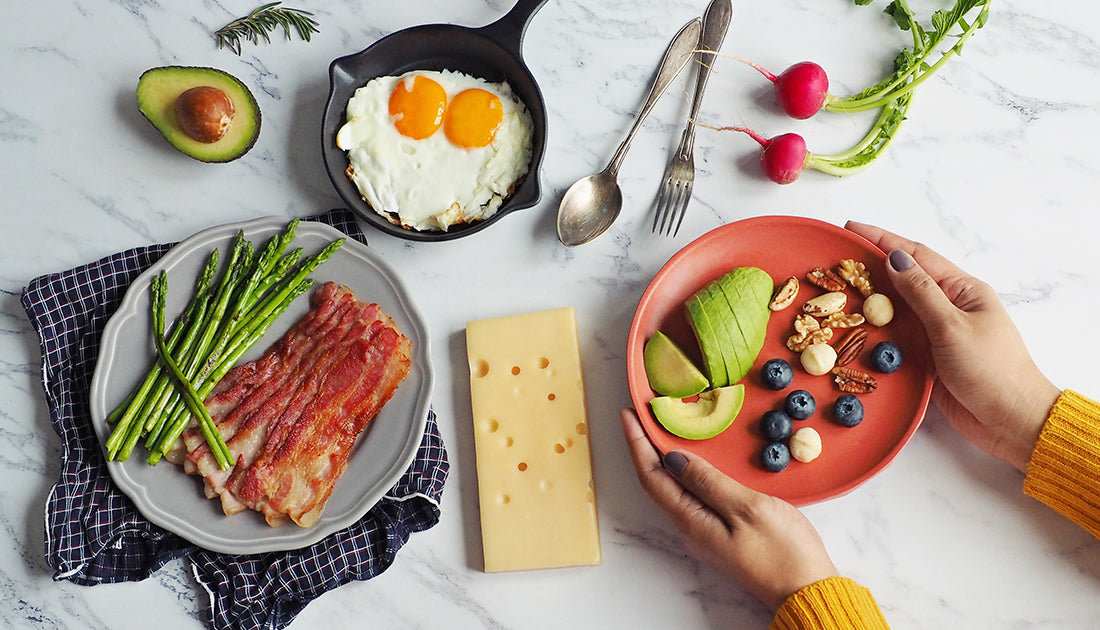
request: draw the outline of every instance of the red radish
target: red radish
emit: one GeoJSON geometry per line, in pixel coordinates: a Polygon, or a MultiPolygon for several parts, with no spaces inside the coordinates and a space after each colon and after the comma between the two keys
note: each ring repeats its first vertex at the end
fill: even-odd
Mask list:
{"type": "Polygon", "coordinates": [[[789,184],[797,180],[803,170],[808,168],[839,177],[860,172],[874,162],[890,142],[896,129],[904,119],[909,98],[906,94],[896,108],[886,107],[876,124],[860,143],[843,153],[828,155],[818,154],[808,151],[804,138],[796,133],[787,133],[768,138],[745,126],[707,127],[719,131],[736,131],[748,135],[761,146],[760,161],[766,176],[774,182],[780,184],[789,184]]]}
{"type": "Polygon", "coordinates": [[[763,168],[763,173],[776,184],[789,184],[800,176],[803,168],[816,168],[813,154],[806,150],[806,142],[801,135],[794,133],[786,133],[772,137],[765,137],[745,126],[711,126],[714,131],[738,131],[750,137],[760,145],[760,164],[763,168]]]}
{"type": "Polygon", "coordinates": [[[752,137],[761,147],[761,164],[765,173],[769,179],[778,184],[788,184],[797,180],[804,168],[813,165],[808,162],[811,155],[807,150],[807,146],[803,137],[795,133],[787,133],[771,138],[767,138],[746,127],[719,127],[714,129],[725,131],[737,131],[752,137]]]}
{"type": "Polygon", "coordinates": [[[828,93],[829,81],[826,73],[822,67],[813,62],[805,61],[794,64],[777,76],[753,62],[745,61],[775,85],[776,98],[782,110],[794,119],[807,119],[817,113],[832,97],[828,93]]]}
{"type": "Polygon", "coordinates": [[[806,143],[802,136],[794,133],[786,133],[770,139],[762,139],[754,137],[762,145],[761,158],[761,164],[768,177],[778,184],[788,184],[797,180],[806,164],[808,153],[806,143]]]}

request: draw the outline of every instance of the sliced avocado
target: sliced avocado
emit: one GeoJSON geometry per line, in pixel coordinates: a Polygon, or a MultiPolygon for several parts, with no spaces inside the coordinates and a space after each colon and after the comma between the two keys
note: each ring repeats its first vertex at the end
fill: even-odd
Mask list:
{"type": "Polygon", "coordinates": [[[768,307],[772,290],[772,281],[766,272],[754,267],[740,267],[720,277],[719,282],[723,292],[731,302],[736,323],[744,341],[746,350],[750,359],[746,368],[751,368],[763,346],[771,313],[768,307]]]}
{"type": "Polygon", "coordinates": [[[711,282],[699,291],[702,303],[717,339],[725,364],[728,384],[733,384],[740,380],[744,375],[741,371],[741,361],[739,348],[737,347],[740,336],[729,305],[726,301],[719,287],[715,282],[711,282]]]}
{"type": "Polygon", "coordinates": [[[643,350],[644,366],[650,386],[660,395],[683,398],[697,395],[709,386],[709,382],[705,376],[677,344],[661,331],[657,331],[646,343],[643,350]]]}
{"type": "Polygon", "coordinates": [[[743,383],[705,391],[700,394],[697,401],[687,402],[675,397],[658,397],[651,400],[650,405],[656,419],[669,432],[686,439],[695,440],[709,439],[721,433],[731,425],[739,413],[744,402],[745,388],[743,383]]]}
{"type": "Polygon", "coordinates": [[[753,350],[746,341],[737,317],[737,311],[744,307],[737,293],[729,289],[733,295],[727,294],[727,289],[723,287],[721,281],[714,282],[717,300],[721,300],[726,306],[727,314],[724,325],[729,331],[730,342],[738,358],[736,370],[729,374],[731,382],[736,382],[742,379],[750,371],[758,352],[753,350]]]}
{"type": "Polygon", "coordinates": [[[716,334],[706,313],[698,293],[691,296],[685,303],[688,321],[698,341],[703,359],[705,373],[706,373],[713,387],[723,387],[729,384],[722,352],[716,334]]]}
{"type": "MultiPolygon", "coordinates": [[[[737,268],[729,272],[736,282],[736,286],[744,292],[745,287],[749,288],[757,304],[762,304],[766,307],[770,301],[775,287],[774,282],[768,273],[757,267],[746,266],[737,268]]],[[[746,300],[749,295],[745,294],[746,300]]]]}
{"type": "Polygon", "coordinates": [[[204,67],[167,66],[149,69],[139,79],[136,93],[139,110],[161,133],[171,145],[189,157],[205,162],[228,162],[245,154],[255,143],[259,134],[261,119],[259,107],[251,92],[240,80],[221,70],[204,67]],[[234,114],[223,136],[212,142],[202,142],[186,135],[176,115],[176,101],[186,90],[203,86],[212,87],[222,91],[232,103],[234,114]]]}

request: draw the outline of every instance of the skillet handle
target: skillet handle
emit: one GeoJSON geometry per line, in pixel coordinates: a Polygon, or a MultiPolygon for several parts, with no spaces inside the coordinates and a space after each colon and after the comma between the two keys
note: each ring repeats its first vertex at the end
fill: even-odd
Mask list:
{"type": "Polygon", "coordinates": [[[535,13],[545,4],[548,0],[518,0],[511,10],[496,21],[479,29],[482,33],[509,51],[519,60],[522,56],[521,52],[523,38],[527,27],[535,13]]]}

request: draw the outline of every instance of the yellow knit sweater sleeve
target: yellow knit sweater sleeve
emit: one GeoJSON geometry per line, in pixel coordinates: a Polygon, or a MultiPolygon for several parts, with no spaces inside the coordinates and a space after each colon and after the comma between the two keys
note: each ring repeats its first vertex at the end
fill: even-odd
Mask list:
{"type": "Polygon", "coordinates": [[[888,626],[869,590],[847,578],[833,577],[805,586],[789,597],[779,608],[769,630],[889,630],[888,626]]]}
{"type": "MultiPolygon", "coordinates": [[[[1031,456],[1025,481],[1024,491],[1081,526],[1095,537],[1100,538],[1100,404],[1070,390],[1065,390],[1053,407],[1031,456]]],[[[770,626],[770,630],[889,630],[886,621],[869,591],[848,578],[834,577],[804,587],[792,595],[782,604],[770,626]]]]}
{"type": "Polygon", "coordinates": [[[1037,499],[1082,527],[1095,537],[1100,538],[1100,404],[1070,390],[1065,390],[1057,400],[1044,426],[1030,460],[1024,486],[1025,493],[1037,499]]]}

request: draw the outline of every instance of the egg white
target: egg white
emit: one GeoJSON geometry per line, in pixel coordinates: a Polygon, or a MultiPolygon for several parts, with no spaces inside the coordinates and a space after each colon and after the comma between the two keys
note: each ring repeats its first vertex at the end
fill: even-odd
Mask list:
{"type": "Polygon", "coordinates": [[[486,219],[497,212],[516,184],[528,171],[532,153],[533,123],[529,112],[507,83],[493,83],[457,71],[414,71],[401,76],[377,77],[355,91],[346,108],[347,121],[337,133],[337,146],[347,152],[349,161],[347,174],[367,203],[379,214],[408,229],[445,231],[452,225],[486,219]],[[442,128],[424,140],[414,140],[398,133],[388,112],[389,97],[397,83],[414,74],[433,79],[445,89],[448,101],[464,89],[479,88],[493,93],[502,101],[503,119],[492,141],[486,148],[462,148],[450,143],[442,128]]]}

